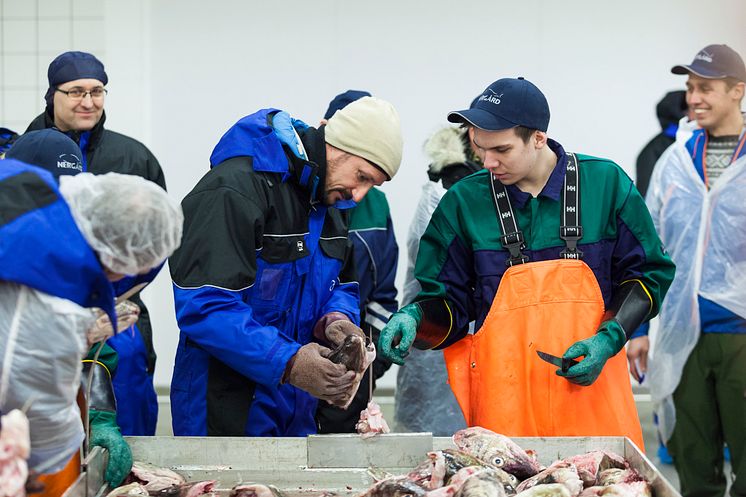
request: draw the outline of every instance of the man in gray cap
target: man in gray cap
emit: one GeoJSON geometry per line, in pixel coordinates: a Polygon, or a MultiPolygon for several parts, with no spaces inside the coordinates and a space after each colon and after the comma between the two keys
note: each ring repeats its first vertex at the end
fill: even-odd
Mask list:
{"type": "MultiPolygon", "coordinates": [[[[72,51],[63,53],[51,62],[48,69],[49,86],[45,95],[46,110],[34,119],[26,131],[31,131],[49,128],[57,128],[75,141],[81,149],[83,171],[98,174],[113,172],[140,176],[157,184],[165,189],[165,179],[159,163],[150,151],[141,142],[104,128],[106,117],[104,107],[107,91],[108,76],[101,61],[89,53],[72,51]]],[[[137,293],[131,300],[141,308],[141,314],[136,326],[139,332],[120,334],[107,341],[119,354],[118,376],[114,379],[114,388],[119,406],[117,420],[125,435],[154,435],[157,418],[157,398],[153,384],[153,377],[156,357],[152,343],[152,330],[148,311],[137,293]]]]}
{"type": "MultiPolygon", "coordinates": [[[[728,444],[734,478],[730,493],[734,496],[746,496],[746,399],[746,284],[746,203],[743,197],[746,190],[746,135],[741,107],[746,89],[746,67],[738,53],[726,45],[713,44],[700,50],[689,65],[676,65],[670,70],[675,74],[687,75],[687,102],[695,121],[680,123],[677,138],[656,163],[646,199],[658,232],[677,268],[676,276],[661,310],[659,328],[652,348],[655,352],[649,365],[648,380],[659,422],[658,429],[669,450],[680,478],[682,495],[686,497],[719,497],[725,494],[727,483],[723,470],[723,444],[728,444]]],[[[632,341],[629,349],[639,351],[639,362],[645,364],[649,339],[644,336],[632,341]]]]}

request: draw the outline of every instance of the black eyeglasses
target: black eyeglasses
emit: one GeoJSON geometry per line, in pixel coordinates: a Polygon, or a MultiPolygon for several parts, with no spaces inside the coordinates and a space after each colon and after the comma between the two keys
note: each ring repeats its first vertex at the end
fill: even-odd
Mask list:
{"type": "Polygon", "coordinates": [[[102,87],[97,87],[90,90],[84,90],[83,88],[75,87],[65,91],[55,87],[55,91],[62,93],[66,95],[71,99],[76,100],[82,100],[86,95],[90,95],[92,99],[100,99],[104,97],[109,91],[102,87]]]}

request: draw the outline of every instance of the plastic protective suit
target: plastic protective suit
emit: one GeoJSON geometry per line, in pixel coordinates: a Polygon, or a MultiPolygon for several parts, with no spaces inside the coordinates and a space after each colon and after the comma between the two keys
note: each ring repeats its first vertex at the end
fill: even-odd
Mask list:
{"type": "Polygon", "coordinates": [[[50,473],[62,468],[83,440],[83,429],[75,399],[80,383],[81,360],[87,349],[87,335],[96,318],[93,308],[103,309],[113,323],[117,321],[114,305],[115,291],[104,270],[122,273],[143,273],[162,263],[180,242],[183,218],[178,204],[170,200],[160,187],[137,177],[112,173],[100,176],[82,174],[65,178],[59,188],[50,173],[14,160],[4,160],[0,166],[0,289],[0,411],[28,407],[31,437],[31,470],[50,473]]]}
{"type": "Polygon", "coordinates": [[[662,156],[655,168],[646,200],[658,232],[677,268],[677,272],[660,312],[660,326],[653,345],[653,355],[648,374],[651,392],[658,416],[660,432],[663,440],[670,440],[676,419],[672,396],[681,378],[683,367],[699,338],[701,327],[698,300],[698,295],[719,305],[741,317],[746,318],[746,227],[742,220],[746,218],[746,203],[743,198],[746,187],[746,155],[734,161],[709,192],[698,174],[686,144],[695,132],[696,123],[687,123],[682,119],[676,141],[662,156]]]}
{"type": "MultiPolygon", "coordinates": [[[[415,432],[431,432],[437,436],[449,436],[466,426],[463,414],[448,383],[448,376],[442,351],[412,349],[405,365],[400,367],[397,378],[396,401],[396,421],[398,429],[415,432]]],[[[403,306],[412,302],[422,288],[413,274],[420,241],[440,200],[450,186],[464,176],[479,169],[478,165],[469,159],[468,145],[464,143],[465,131],[455,127],[445,127],[434,133],[425,145],[425,151],[431,161],[428,173],[430,180],[424,186],[409,229],[407,242],[408,260],[403,293],[403,306]]]]}
{"type": "Polygon", "coordinates": [[[84,435],[80,412],[75,401],[80,383],[81,366],[80,361],[87,349],[86,331],[94,322],[93,312],[68,300],[52,296],[18,283],[0,282],[0,349],[0,353],[4,359],[1,373],[0,402],[3,408],[28,406],[27,414],[31,428],[31,454],[29,460],[30,468],[39,472],[54,472],[62,468],[84,440],[84,435]]]}
{"type": "MultiPolygon", "coordinates": [[[[463,414],[448,383],[448,376],[442,351],[422,350],[412,348],[406,364],[400,367],[397,378],[395,412],[397,427],[400,431],[423,432],[431,432],[436,436],[449,436],[466,426],[463,414]]],[[[438,183],[429,181],[423,186],[422,194],[410,226],[407,243],[408,261],[403,293],[403,305],[411,303],[420,290],[420,284],[414,276],[414,264],[416,260],[420,240],[440,199],[447,191],[438,183]]]]}

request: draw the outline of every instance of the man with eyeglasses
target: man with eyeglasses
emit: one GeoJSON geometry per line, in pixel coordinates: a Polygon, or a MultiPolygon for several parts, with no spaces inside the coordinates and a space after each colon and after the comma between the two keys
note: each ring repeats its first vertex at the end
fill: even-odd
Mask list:
{"type": "MultiPolygon", "coordinates": [[[[108,79],[103,63],[90,53],[72,51],[61,54],[50,63],[48,70],[49,87],[45,96],[46,110],[31,122],[26,132],[49,128],[57,128],[75,141],[81,148],[83,171],[98,174],[113,172],[140,176],[166,188],[164,175],[158,161],[145,145],[127,136],[104,128],[106,117],[104,109],[108,79]]],[[[118,373],[113,379],[115,395],[118,404],[117,421],[124,435],[154,436],[158,412],[157,397],[152,383],[156,357],[152,343],[152,331],[148,312],[137,293],[131,300],[140,307],[141,313],[136,325],[138,332],[120,334],[106,341],[119,355],[118,373]]]]}

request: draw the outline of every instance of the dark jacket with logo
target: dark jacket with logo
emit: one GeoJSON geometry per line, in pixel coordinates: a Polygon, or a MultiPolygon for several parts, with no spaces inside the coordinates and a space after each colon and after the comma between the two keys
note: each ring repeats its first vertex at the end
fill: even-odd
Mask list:
{"type": "MultiPolygon", "coordinates": [[[[154,435],[157,418],[157,399],[153,385],[153,377],[156,360],[152,337],[152,329],[148,311],[138,294],[129,299],[142,308],[136,327],[140,333],[122,333],[107,341],[119,354],[118,374],[113,381],[118,404],[117,421],[124,435],[154,435]]],[[[157,160],[145,145],[134,139],[104,128],[106,118],[105,112],[91,131],[66,133],[79,145],[83,154],[84,171],[99,174],[113,172],[140,176],[166,189],[164,174],[157,160]]],[[[26,132],[55,127],[50,108],[32,121],[26,132]]],[[[115,285],[118,291],[125,291],[126,281],[115,285]]],[[[154,273],[147,281],[154,278],[154,273]]]]}
{"type": "Polygon", "coordinates": [[[314,325],[324,314],[335,311],[344,313],[354,322],[359,322],[359,296],[347,233],[347,213],[319,202],[323,188],[326,163],[323,130],[298,130],[311,162],[301,161],[282,147],[269,122],[275,110],[266,109],[241,119],[222,137],[211,157],[211,169],[182,201],[185,219],[182,245],[169,260],[180,336],[171,388],[171,400],[174,435],[188,436],[304,436],[316,431],[314,419],[316,399],[282,380],[288,362],[301,346],[312,341],[314,325]]]}

